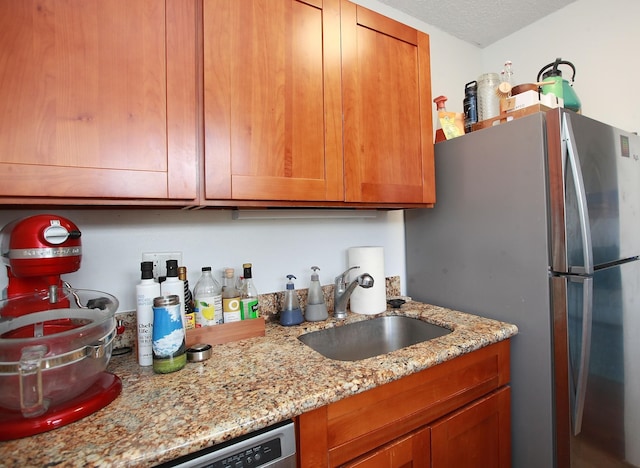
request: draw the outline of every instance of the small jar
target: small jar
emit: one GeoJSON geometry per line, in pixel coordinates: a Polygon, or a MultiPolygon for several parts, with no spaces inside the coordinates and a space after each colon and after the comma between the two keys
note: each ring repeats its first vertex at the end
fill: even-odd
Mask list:
{"type": "Polygon", "coordinates": [[[185,333],[183,322],[183,312],[178,295],[169,295],[154,298],[153,308],[154,316],[152,338],[153,368],[156,373],[166,374],[180,370],[185,366],[187,359],[185,333]]]}
{"type": "Polygon", "coordinates": [[[498,96],[496,90],[500,83],[500,76],[496,73],[486,73],[479,76],[477,80],[477,91],[478,121],[483,121],[491,118],[496,117],[500,114],[500,101],[498,96]]]}

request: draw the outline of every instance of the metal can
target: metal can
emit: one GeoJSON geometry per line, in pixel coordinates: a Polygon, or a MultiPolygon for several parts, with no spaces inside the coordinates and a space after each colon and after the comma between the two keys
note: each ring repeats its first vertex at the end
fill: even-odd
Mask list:
{"type": "Polygon", "coordinates": [[[186,354],[186,340],[182,316],[182,310],[178,294],[154,298],[153,307],[154,317],[152,337],[153,368],[156,373],[169,373],[177,371],[184,367],[187,359],[186,354]]]}

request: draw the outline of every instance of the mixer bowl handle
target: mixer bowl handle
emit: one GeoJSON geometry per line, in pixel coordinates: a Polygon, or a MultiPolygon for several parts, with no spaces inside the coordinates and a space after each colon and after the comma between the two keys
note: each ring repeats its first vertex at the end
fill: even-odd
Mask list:
{"type": "Polygon", "coordinates": [[[43,345],[37,345],[24,348],[22,352],[20,362],[18,367],[19,373],[20,397],[21,412],[26,418],[39,416],[47,411],[49,402],[43,398],[42,371],[42,362],[45,355],[48,351],[47,346],[43,345]]]}

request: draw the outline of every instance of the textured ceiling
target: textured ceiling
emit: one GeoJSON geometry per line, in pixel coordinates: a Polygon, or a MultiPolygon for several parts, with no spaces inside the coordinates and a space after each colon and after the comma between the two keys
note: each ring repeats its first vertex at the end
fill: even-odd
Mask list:
{"type": "Polygon", "coordinates": [[[469,43],[483,48],[538,20],[562,8],[576,0],[423,0],[380,0],[381,2],[420,20],[469,43]]]}

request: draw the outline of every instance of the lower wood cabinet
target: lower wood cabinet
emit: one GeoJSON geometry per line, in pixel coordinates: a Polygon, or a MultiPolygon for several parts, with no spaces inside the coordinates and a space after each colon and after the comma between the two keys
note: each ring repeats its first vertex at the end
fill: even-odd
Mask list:
{"type": "Polygon", "coordinates": [[[296,421],[298,428],[298,453],[300,466],[355,467],[450,467],[454,466],[477,467],[510,467],[511,452],[510,433],[509,341],[505,340],[407,377],[300,415],[296,421]]]}
{"type": "Polygon", "coordinates": [[[382,467],[393,468],[409,467],[418,468],[425,468],[430,466],[430,450],[431,446],[430,435],[430,429],[428,427],[415,431],[403,437],[365,455],[343,465],[344,467],[353,468],[378,468],[382,467]]]}
{"type": "Polygon", "coordinates": [[[510,467],[510,387],[503,387],[486,397],[467,405],[463,409],[443,418],[431,425],[431,467],[510,467]]]}

